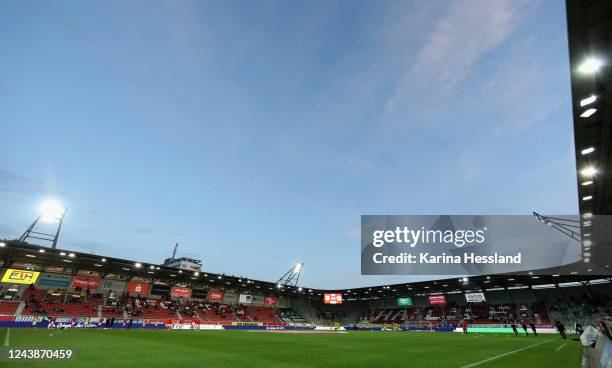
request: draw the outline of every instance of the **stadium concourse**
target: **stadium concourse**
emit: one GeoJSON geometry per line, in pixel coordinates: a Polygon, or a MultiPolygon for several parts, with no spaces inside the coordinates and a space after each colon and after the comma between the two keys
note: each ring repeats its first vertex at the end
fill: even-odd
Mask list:
{"type": "Polygon", "coordinates": [[[503,332],[512,323],[533,323],[543,332],[555,332],[553,321],[560,321],[567,326],[595,324],[599,319],[610,314],[612,303],[610,292],[611,277],[588,276],[496,275],[330,291],[285,285],[233,276],[190,271],[108,257],[51,249],[14,241],[5,243],[0,249],[1,266],[3,270],[0,309],[0,327],[35,326],[45,327],[52,321],[67,327],[72,325],[95,327],[114,318],[115,327],[165,328],[169,323],[175,328],[190,328],[194,320],[204,329],[381,329],[453,331],[463,320],[473,328],[488,328],[492,331],[503,332]]]}

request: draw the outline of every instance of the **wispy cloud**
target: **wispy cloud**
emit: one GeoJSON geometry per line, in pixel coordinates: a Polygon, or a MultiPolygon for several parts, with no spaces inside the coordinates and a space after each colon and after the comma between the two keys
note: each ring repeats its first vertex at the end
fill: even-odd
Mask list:
{"type": "Polygon", "coordinates": [[[35,180],[14,172],[8,169],[0,167],[0,192],[5,192],[14,194],[25,193],[38,192],[42,192],[44,187],[41,182],[35,180]]]}
{"type": "Polygon", "coordinates": [[[439,17],[418,53],[409,66],[385,104],[385,115],[409,106],[414,106],[415,99],[420,100],[423,111],[449,95],[461,81],[465,79],[479,60],[486,54],[501,45],[538,3],[529,1],[479,0],[461,0],[452,2],[445,13],[439,17]]]}

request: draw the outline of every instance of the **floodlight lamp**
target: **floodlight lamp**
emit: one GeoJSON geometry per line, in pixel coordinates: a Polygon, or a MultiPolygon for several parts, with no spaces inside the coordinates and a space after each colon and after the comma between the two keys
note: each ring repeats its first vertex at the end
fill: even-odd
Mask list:
{"type": "Polygon", "coordinates": [[[580,172],[581,175],[587,177],[591,177],[597,174],[597,170],[593,167],[587,167],[583,169],[580,172]]]}
{"type": "Polygon", "coordinates": [[[596,58],[594,58],[590,57],[592,58],[588,58],[578,67],[578,71],[584,74],[592,74],[598,72],[601,67],[603,66],[603,62],[596,58]]]}
{"type": "Polygon", "coordinates": [[[294,269],[294,273],[298,273],[301,272],[301,271],[303,267],[303,263],[301,262],[299,262],[295,264],[294,269]]]}
{"type": "Polygon", "coordinates": [[[66,211],[66,207],[61,203],[53,199],[49,199],[42,203],[39,209],[42,219],[48,222],[55,222],[61,219],[66,211]]]}
{"type": "Polygon", "coordinates": [[[591,104],[597,100],[597,96],[593,95],[592,95],[589,97],[585,98],[580,101],[580,106],[583,107],[591,104]]]}
{"type": "Polygon", "coordinates": [[[580,117],[584,118],[588,118],[597,112],[597,109],[593,108],[590,108],[584,111],[584,112],[580,114],[580,117]]]}
{"type": "Polygon", "coordinates": [[[588,147],[590,148],[583,149],[581,152],[582,155],[586,155],[594,152],[595,150],[595,148],[593,147],[588,147]]]}

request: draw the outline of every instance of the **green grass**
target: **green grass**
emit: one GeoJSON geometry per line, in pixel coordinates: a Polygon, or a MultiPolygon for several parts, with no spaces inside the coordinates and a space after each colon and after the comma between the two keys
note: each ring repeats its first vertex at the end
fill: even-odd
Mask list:
{"type": "MultiPolygon", "coordinates": [[[[546,343],[482,364],[477,367],[510,367],[525,366],[530,368],[549,367],[579,367],[582,350],[578,341],[560,339],[559,335],[542,335],[528,338],[505,334],[472,334],[465,336],[460,334],[415,332],[350,332],[345,334],[323,335],[288,334],[242,331],[204,331],[126,330],[103,330],[87,329],[65,330],[29,329],[10,329],[10,347],[70,347],[76,352],[76,359],[69,363],[0,363],[0,367],[16,366],[33,367],[155,367],[176,368],[199,367],[211,368],[218,367],[386,367],[462,367],[466,365],[542,342],[546,343]],[[568,343],[559,351],[555,351],[562,343],[568,343]]],[[[6,329],[0,329],[0,343],[5,340],[6,329]]]]}

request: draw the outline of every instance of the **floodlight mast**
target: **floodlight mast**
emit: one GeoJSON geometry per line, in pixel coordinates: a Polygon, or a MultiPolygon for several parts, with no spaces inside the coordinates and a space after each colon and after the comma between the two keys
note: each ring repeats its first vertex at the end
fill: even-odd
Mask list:
{"type": "Polygon", "coordinates": [[[50,219],[58,222],[57,228],[55,234],[51,234],[40,232],[34,230],[40,219],[47,215],[42,212],[21,236],[19,239],[20,242],[25,242],[29,238],[46,241],[51,243],[51,248],[56,249],[59,236],[65,215],[69,207],[61,205],[61,211],[57,213],[57,217],[50,219]]]}
{"type": "Polygon", "coordinates": [[[573,229],[580,229],[580,221],[576,220],[552,217],[542,215],[534,211],[533,214],[538,220],[562,233],[575,240],[581,243],[581,234],[573,229]]]}
{"type": "Polygon", "coordinates": [[[297,286],[301,272],[302,272],[304,263],[302,262],[296,262],[276,283],[279,287],[284,286],[297,286]]]}

